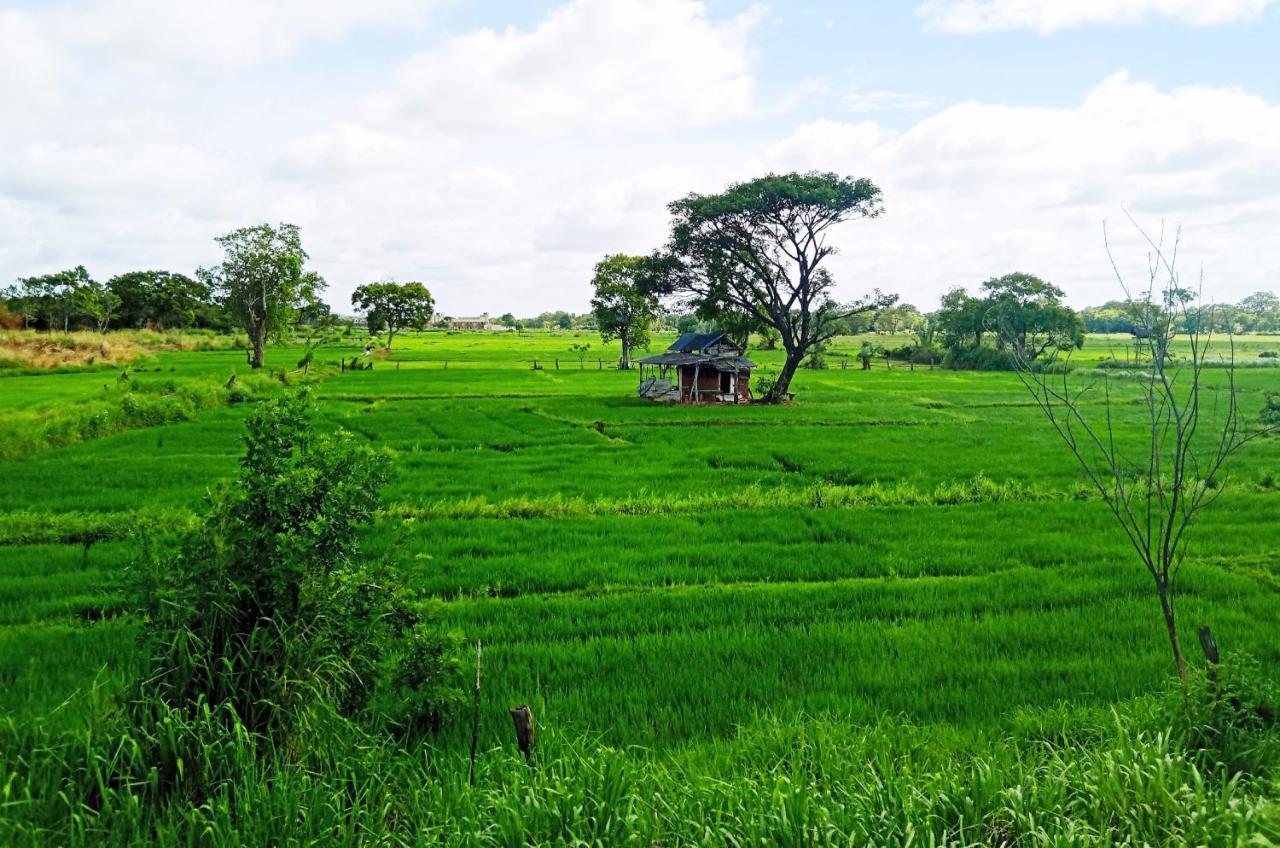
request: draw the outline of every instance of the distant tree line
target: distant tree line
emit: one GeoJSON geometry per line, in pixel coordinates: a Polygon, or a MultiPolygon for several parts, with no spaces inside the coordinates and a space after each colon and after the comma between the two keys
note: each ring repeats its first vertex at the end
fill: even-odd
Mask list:
{"type": "MultiPolygon", "coordinates": [[[[1270,291],[1260,291],[1249,295],[1236,304],[1224,303],[1207,305],[1181,318],[1181,324],[1189,324],[1176,328],[1183,332],[1190,332],[1197,328],[1193,326],[1196,321],[1203,323],[1200,329],[1217,333],[1280,333],[1280,296],[1270,291]]],[[[1134,304],[1120,300],[1114,300],[1095,307],[1086,307],[1080,313],[1089,333],[1130,333],[1140,328],[1145,330],[1145,311],[1135,311],[1134,304]]]]}
{"type": "MultiPolygon", "coordinates": [[[[48,331],[139,329],[169,330],[206,329],[225,333],[241,327],[242,322],[228,292],[220,288],[221,281],[200,270],[194,276],[166,270],[129,271],[112,277],[104,283],[95,279],[83,265],[48,274],[20,278],[12,285],[0,291],[0,326],[48,331]]],[[[328,305],[316,297],[324,283],[314,274],[292,304],[287,320],[295,324],[315,326],[335,320],[328,305]]]]}

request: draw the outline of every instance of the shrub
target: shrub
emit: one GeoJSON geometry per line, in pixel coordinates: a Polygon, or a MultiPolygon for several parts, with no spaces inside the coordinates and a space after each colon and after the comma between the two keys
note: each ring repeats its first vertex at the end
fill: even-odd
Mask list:
{"type": "Polygon", "coordinates": [[[1265,674],[1258,662],[1248,656],[1237,656],[1189,678],[1187,687],[1170,693],[1164,708],[1166,720],[1172,729],[1180,746],[1196,757],[1203,768],[1223,768],[1230,774],[1264,774],[1280,765],[1280,686],[1265,674]]]}
{"type": "Polygon", "coordinates": [[[777,375],[772,370],[766,369],[761,369],[754,375],[754,392],[759,396],[767,396],[772,390],[777,381],[777,375]]]}
{"type": "Polygon", "coordinates": [[[323,436],[312,427],[313,404],[305,394],[294,394],[265,404],[248,419],[240,474],[234,484],[216,490],[204,521],[185,536],[176,555],[146,564],[134,573],[147,623],[143,640],[150,671],[135,687],[131,701],[134,720],[145,731],[177,712],[189,717],[228,710],[249,733],[273,745],[288,744],[317,709],[332,708],[344,717],[366,719],[415,732],[438,728],[455,699],[446,680],[451,667],[445,643],[421,630],[389,565],[361,566],[357,560],[356,530],[371,520],[389,471],[386,457],[344,433],[323,436]],[[371,707],[379,687],[408,693],[409,713],[382,717],[371,707]]]}
{"type": "Polygon", "coordinates": [[[1264,402],[1262,411],[1260,417],[1264,425],[1275,427],[1280,427],[1280,392],[1272,390],[1267,390],[1264,394],[1264,402]]]}
{"type": "Polygon", "coordinates": [[[1008,352],[999,350],[993,347],[982,346],[971,348],[954,348],[949,350],[943,360],[943,367],[956,370],[1009,371],[1014,370],[1014,362],[1008,352]]]}

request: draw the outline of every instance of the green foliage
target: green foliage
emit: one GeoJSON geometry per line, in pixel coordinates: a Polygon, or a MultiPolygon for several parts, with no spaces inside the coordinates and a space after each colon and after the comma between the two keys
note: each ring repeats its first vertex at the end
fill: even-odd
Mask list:
{"type": "Polygon", "coordinates": [[[316,275],[302,271],[307,255],[302,247],[299,227],[282,222],[277,228],[265,223],[230,232],[215,239],[224,251],[224,259],[219,265],[199,270],[197,276],[218,298],[222,306],[235,316],[248,335],[253,346],[253,367],[262,367],[265,344],[269,337],[282,335],[288,328],[298,308],[314,299],[325,283],[316,275]]]}
{"type": "Polygon", "coordinates": [[[622,345],[621,368],[629,368],[631,351],[647,347],[650,343],[650,327],[656,319],[659,307],[657,295],[643,289],[641,284],[648,258],[621,254],[608,255],[596,265],[592,282],[594,290],[591,307],[604,343],[617,339],[622,345]]]}
{"type": "Polygon", "coordinates": [[[139,328],[150,325],[162,328],[184,328],[196,324],[202,310],[218,309],[210,301],[211,293],[206,285],[183,274],[164,271],[134,271],[115,276],[106,285],[120,300],[118,320],[122,326],[139,328]]]}
{"type": "Polygon", "coordinates": [[[1049,719],[1038,732],[1057,741],[1009,735],[981,741],[889,718],[857,728],[832,717],[791,721],[768,715],[746,720],[735,738],[666,756],[602,746],[593,738],[547,733],[536,769],[527,767],[512,753],[487,752],[480,758],[475,788],[467,785],[465,756],[423,756],[326,719],[313,745],[296,752],[276,751],[265,762],[244,730],[223,728],[217,715],[175,716],[166,726],[171,738],[200,738],[206,754],[184,763],[180,777],[200,803],[158,804],[150,740],[127,735],[113,748],[83,734],[56,734],[41,726],[0,725],[0,756],[16,765],[6,784],[7,814],[0,819],[0,839],[9,845],[52,844],[158,845],[415,844],[495,846],[624,845],[697,846],[711,844],[788,846],[909,845],[1003,846],[1196,845],[1217,848],[1273,842],[1280,825],[1265,771],[1254,780],[1222,780],[1179,745],[1178,738],[1134,703],[1107,719],[1069,713],[1049,719]]]}
{"type": "Polygon", "coordinates": [[[1170,724],[1180,746],[1194,755],[1201,766],[1209,770],[1221,769],[1229,775],[1259,775],[1280,770],[1280,683],[1265,672],[1256,660],[1246,655],[1232,655],[1219,665],[1190,674],[1185,689],[1169,693],[1163,708],[1163,720],[1170,724]]]}
{"type": "MultiPolygon", "coordinates": [[[[467,787],[468,721],[450,721],[420,744],[404,745],[432,728],[435,681],[448,691],[454,650],[397,637],[375,668],[376,687],[364,708],[316,700],[280,745],[249,731],[231,707],[164,707],[129,723],[117,706],[150,664],[120,582],[124,565],[202,529],[206,489],[236,472],[247,407],[215,404],[178,423],[122,431],[5,461],[0,510],[0,844],[699,844],[1224,845],[1276,842],[1279,823],[1265,729],[1246,726],[1227,743],[1203,732],[1224,720],[1201,711],[1194,740],[1181,688],[1157,701],[1169,668],[1151,598],[1116,563],[1128,554],[1102,503],[1039,426],[1013,374],[898,369],[799,372],[805,403],[784,406],[662,407],[633,400],[634,377],[608,369],[564,370],[565,335],[536,331],[522,336],[406,334],[375,370],[325,377],[324,360],[360,354],[364,337],[314,351],[316,421],[392,451],[397,472],[350,560],[380,587],[391,559],[418,595],[399,593],[390,603],[418,615],[417,632],[455,631],[485,642],[476,788],[467,787]],[[543,742],[531,769],[514,753],[508,706],[532,704],[543,742]],[[562,371],[529,369],[559,353],[562,371]]],[[[1218,509],[1193,530],[1180,605],[1187,627],[1212,622],[1228,658],[1252,651],[1268,680],[1277,666],[1275,478],[1280,477],[1280,439],[1250,442],[1218,509]]],[[[220,392],[244,354],[165,350],[119,385],[115,373],[0,374],[0,439],[131,389],[141,402],[193,382],[220,392]]],[[[1139,383],[1116,378],[1115,438],[1130,445],[1143,434],[1139,383]]],[[[1244,413],[1257,416],[1280,371],[1238,372],[1244,413]]],[[[364,640],[358,593],[339,586],[340,645],[364,640]]],[[[292,368],[306,348],[270,349],[268,365],[292,368]]],[[[278,395],[276,381],[241,371],[236,383],[278,395]]],[[[864,338],[834,338],[830,356],[856,354],[864,338]]],[[[752,358],[776,372],[783,352],[753,351],[752,358]]],[[[1248,356],[1276,342],[1237,341],[1248,356]]],[[[1207,374],[1205,390],[1220,398],[1222,380],[1207,374]]]]}
{"type": "Polygon", "coordinates": [[[1060,301],[1064,293],[1057,287],[1029,274],[1017,272],[983,282],[984,297],[973,297],[960,287],[943,296],[941,308],[933,317],[933,328],[946,349],[944,363],[947,368],[983,370],[1013,370],[1016,361],[1034,363],[1045,354],[1082,348],[1086,328],[1080,316],[1060,301]],[[994,341],[994,348],[984,345],[984,338],[994,341]]]}
{"type": "Polygon", "coordinates": [[[78,290],[96,285],[83,265],[71,269],[44,275],[21,278],[17,281],[16,295],[10,303],[36,320],[42,328],[50,331],[70,329],[72,317],[76,314],[77,308],[73,297],[78,290]]]}
{"type": "Polygon", "coordinates": [[[132,699],[143,724],[176,709],[191,715],[228,708],[251,733],[277,744],[287,741],[320,703],[330,703],[346,716],[365,716],[381,679],[394,674],[395,685],[422,691],[405,723],[410,728],[438,726],[446,706],[438,676],[446,663],[426,664],[422,659],[426,637],[416,631],[417,616],[405,606],[395,576],[387,566],[365,567],[357,562],[356,530],[372,518],[388,473],[386,457],[343,433],[324,435],[313,428],[311,400],[300,393],[269,402],[248,418],[244,457],[236,484],[216,490],[203,525],[184,538],[179,555],[152,566],[143,576],[149,670],[132,699]],[[387,665],[399,652],[406,652],[416,676],[387,665]]]}
{"type": "Polygon", "coordinates": [[[418,282],[398,283],[388,281],[358,286],[352,294],[352,304],[359,311],[365,314],[370,332],[386,329],[387,333],[386,349],[390,349],[396,333],[404,329],[421,329],[427,326],[434,313],[435,305],[431,294],[423,284],[418,282]]]}
{"type": "Polygon", "coordinates": [[[108,324],[120,308],[121,300],[114,292],[98,283],[92,282],[76,289],[70,296],[71,307],[75,312],[92,320],[98,332],[105,332],[108,324]]]}
{"type": "Polygon", "coordinates": [[[788,358],[763,400],[776,401],[787,395],[792,376],[813,347],[841,332],[843,318],[891,305],[897,298],[876,293],[847,304],[834,300],[834,281],[821,263],[836,250],[825,240],[828,228],[853,218],[876,217],[884,211],[881,191],[868,179],[812,172],[767,176],[729,186],[724,192],[712,195],[691,194],[668,205],[672,216],[671,235],[665,254],[651,258],[649,291],[682,296],[700,317],[745,321],[741,339],[762,323],[773,327],[779,335],[788,358]]]}
{"type": "Polygon", "coordinates": [[[1262,424],[1268,427],[1280,427],[1280,391],[1268,390],[1264,392],[1264,402],[1260,417],[1262,424]]]}

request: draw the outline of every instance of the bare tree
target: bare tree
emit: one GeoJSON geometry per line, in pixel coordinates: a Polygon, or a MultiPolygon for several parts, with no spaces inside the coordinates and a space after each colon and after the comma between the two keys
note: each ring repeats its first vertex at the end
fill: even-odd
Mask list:
{"type": "Polygon", "coordinates": [[[1186,679],[1186,667],[1178,633],[1175,605],[1177,579],[1188,552],[1190,527],[1223,490],[1223,468],[1234,453],[1270,428],[1252,428],[1241,417],[1235,380],[1234,347],[1228,335],[1225,357],[1214,350],[1212,307],[1199,306],[1203,275],[1195,291],[1182,287],[1177,265],[1181,230],[1175,232],[1168,246],[1163,228],[1155,239],[1129,216],[1131,222],[1150,248],[1146,289],[1134,296],[1119,269],[1104,228],[1107,252],[1135,323],[1135,343],[1148,359],[1137,372],[1120,379],[1101,369],[1084,378],[1069,368],[1069,352],[1057,363],[1058,351],[1046,362],[1015,355],[1017,373],[1054,429],[1061,437],[1107,505],[1153,581],[1179,676],[1186,679]],[[1136,390],[1140,428],[1122,418],[1136,390]],[[1205,369],[1211,367],[1223,374],[1223,385],[1206,386],[1205,369]]]}

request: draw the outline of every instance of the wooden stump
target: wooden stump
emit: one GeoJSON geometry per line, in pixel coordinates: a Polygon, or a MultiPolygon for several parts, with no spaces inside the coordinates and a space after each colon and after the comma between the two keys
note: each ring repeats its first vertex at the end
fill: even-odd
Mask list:
{"type": "Polygon", "coordinates": [[[526,705],[509,708],[512,717],[519,749],[527,761],[531,760],[532,752],[536,742],[536,729],[530,708],[526,705]]]}

